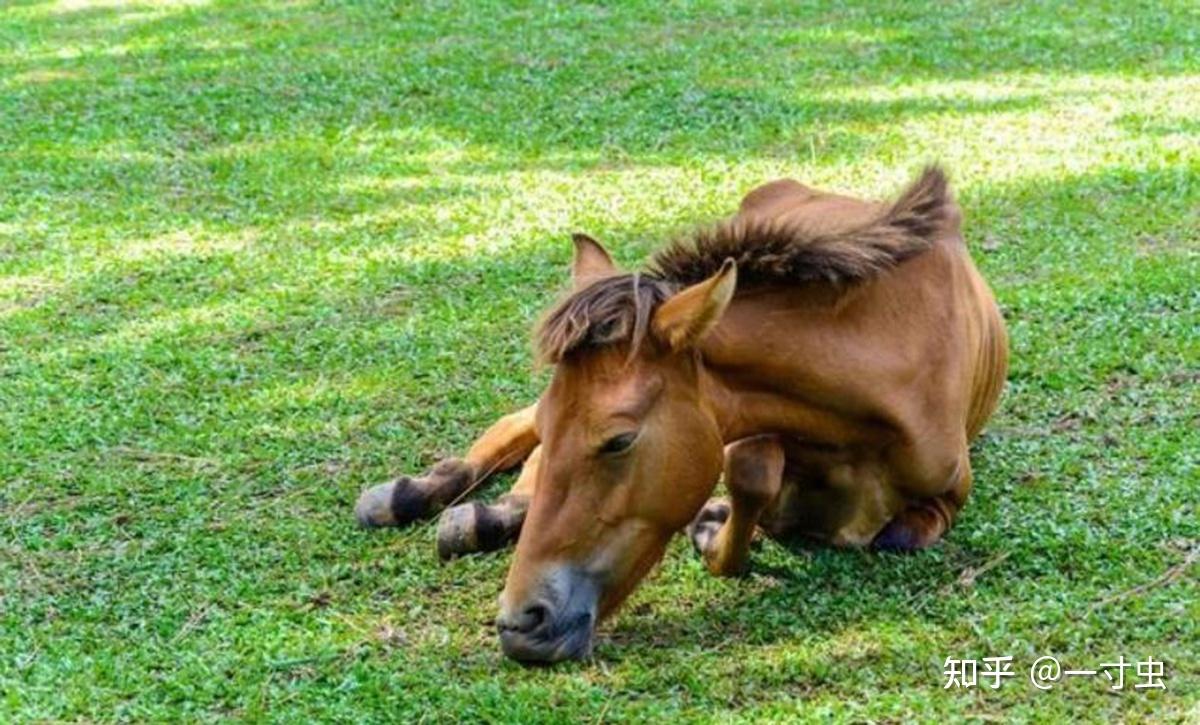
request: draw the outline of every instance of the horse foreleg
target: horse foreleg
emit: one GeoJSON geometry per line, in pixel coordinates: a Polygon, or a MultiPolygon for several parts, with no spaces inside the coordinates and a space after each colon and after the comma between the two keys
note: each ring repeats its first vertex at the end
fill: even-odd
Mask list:
{"type": "Polygon", "coordinates": [[[688,528],[688,533],[710,572],[720,576],[737,576],[748,568],[750,547],[760,516],[776,497],[781,489],[785,458],[784,449],[776,436],[761,436],[736,442],[726,447],[725,480],[731,495],[730,504],[711,500],[688,528]]]}
{"type": "Polygon", "coordinates": [[[420,477],[403,477],[369,488],[361,494],[355,508],[356,519],[364,527],[399,526],[436,514],[492,474],[519,465],[539,443],[534,423],[536,404],[499,419],[473,444],[464,458],[451,458],[441,461],[420,477]]]}
{"type": "Polygon", "coordinates": [[[542,447],[538,446],[529,455],[515,484],[509,492],[492,505],[475,502],[461,504],[445,510],[440,518],[437,539],[438,555],[444,560],[470,553],[490,552],[503,548],[517,539],[523,524],[526,512],[532,499],[541,459],[542,447]]]}

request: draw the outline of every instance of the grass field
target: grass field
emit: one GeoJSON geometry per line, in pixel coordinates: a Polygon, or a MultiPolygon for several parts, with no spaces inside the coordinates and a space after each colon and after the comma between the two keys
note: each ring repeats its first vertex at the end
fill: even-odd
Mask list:
{"type": "Polygon", "coordinates": [[[16,1],[0,8],[0,720],[477,720],[1039,719],[1200,721],[1200,391],[1200,9],[1193,2],[997,3],[685,3],[151,3],[16,1]],[[528,326],[563,287],[571,231],[590,231],[633,266],[670,235],[727,213],[754,183],[784,175],[860,195],[887,196],[932,159],[947,165],[966,213],[966,238],[1003,307],[1014,345],[1010,383],[1000,411],[975,448],[976,490],[958,525],[937,549],[909,557],[764,545],[745,580],[712,579],[682,540],[622,612],[603,627],[593,661],[530,671],[501,658],[491,625],[509,554],[437,562],[433,526],[372,533],[354,528],[351,508],[361,487],[460,451],[491,420],[533,399],[547,376],[532,369],[528,326]],[[1072,677],[1043,693],[1028,682],[1028,667],[1042,654],[1083,670],[1117,658],[1166,661],[1166,691],[1110,691],[1104,677],[1072,677]],[[1012,655],[1018,675],[997,689],[944,690],[944,659],[1012,655]]]}

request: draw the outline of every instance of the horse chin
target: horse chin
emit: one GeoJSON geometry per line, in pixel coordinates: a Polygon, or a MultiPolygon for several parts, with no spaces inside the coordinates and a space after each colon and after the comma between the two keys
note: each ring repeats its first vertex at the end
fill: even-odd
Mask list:
{"type": "Polygon", "coordinates": [[[591,655],[594,637],[594,622],[589,614],[587,621],[571,626],[565,631],[550,639],[540,640],[532,640],[525,638],[512,638],[501,635],[501,647],[506,656],[526,665],[552,665],[560,662],[585,659],[591,655]]]}
{"type": "Polygon", "coordinates": [[[595,622],[592,616],[588,614],[586,621],[564,633],[555,644],[546,663],[551,664],[564,661],[585,659],[591,655],[593,647],[595,622]]]}

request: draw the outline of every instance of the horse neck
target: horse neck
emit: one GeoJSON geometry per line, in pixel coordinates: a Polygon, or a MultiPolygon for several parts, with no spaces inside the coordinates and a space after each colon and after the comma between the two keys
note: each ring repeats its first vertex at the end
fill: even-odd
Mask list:
{"type": "MultiPolygon", "coordinates": [[[[863,389],[860,381],[842,378],[830,372],[861,367],[861,352],[843,344],[831,344],[829,310],[854,296],[840,298],[831,290],[764,289],[735,299],[722,321],[701,347],[701,395],[719,425],[726,443],[760,434],[785,432],[838,446],[865,442],[885,433],[865,425],[852,409],[860,404],[869,404],[870,386],[863,389]]],[[[872,355],[883,357],[888,346],[882,344],[872,355]]]]}
{"type": "Polygon", "coordinates": [[[758,435],[784,433],[836,445],[846,445],[863,442],[875,434],[851,418],[786,392],[746,386],[734,370],[720,370],[704,367],[701,374],[702,404],[710,411],[720,430],[723,441],[728,443],[758,435]]]}
{"type": "Polygon", "coordinates": [[[763,433],[785,433],[832,445],[876,444],[887,439],[922,407],[922,397],[938,393],[939,388],[917,389],[902,382],[919,379],[933,362],[954,354],[966,358],[981,341],[970,339],[975,326],[964,324],[963,315],[993,311],[997,357],[1002,358],[1002,326],[983,281],[976,280],[969,257],[959,245],[941,245],[887,274],[846,291],[817,285],[755,289],[736,296],[719,324],[701,345],[701,393],[728,442],[763,433]]]}

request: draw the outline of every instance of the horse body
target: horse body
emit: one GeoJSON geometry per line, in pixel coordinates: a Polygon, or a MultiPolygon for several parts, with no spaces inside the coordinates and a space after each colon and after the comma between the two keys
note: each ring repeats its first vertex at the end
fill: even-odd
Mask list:
{"type": "Polygon", "coordinates": [[[552,381],[536,404],[496,422],[461,459],[444,460],[422,478],[402,478],[365,491],[355,511],[363,525],[400,525],[453,503],[493,472],[526,462],[513,491],[494,506],[464,504],[445,511],[438,534],[442,556],[498,548],[520,535],[496,620],[505,654],[524,661],[554,661],[587,655],[596,622],[615,610],[662,555],[671,536],[685,528],[712,573],[731,576],[745,570],[756,530],[778,537],[807,536],[840,545],[911,551],[934,544],[948,530],[972,487],[968,447],[997,405],[1007,368],[1007,338],[994,299],[968,255],[960,230],[961,215],[939,170],[930,169],[892,204],[868,202],[814,190],[787,179],[751,191],[731,221],[658,253],[648,274],[621,274],[598,242],[577,234],[573,292],[545,317],[538,332],[539,353],[555,367],[552,381]],[[722,476],[731,500],[707,500],[722,476]]]}
{"type": "MultiPolygon", "coordinates": [[[[913,506],[918,513],[901,518],[892,534],[925,544],[934,542],[948,526],[970,487],[969,443],[995,407],[1006,370],[1006,337],[995,302],[966,251],[954,216],[928,250],[869,283],[842,291],[826,285],[769,285],[736,296],[700,349],[726,443],[763,435],[775,435],[786,454],[782,488],[763,513],[760,526],[773,536],[807,535],[846,546],[869,545],[887,524],[913,506]]],[[[739,213],[774,215],[824,232],[852,228],[878,214],[880,205],[815,192],[799,185],[777,182],[767,204],[756,204],[753,194],[739,213]]]]}

